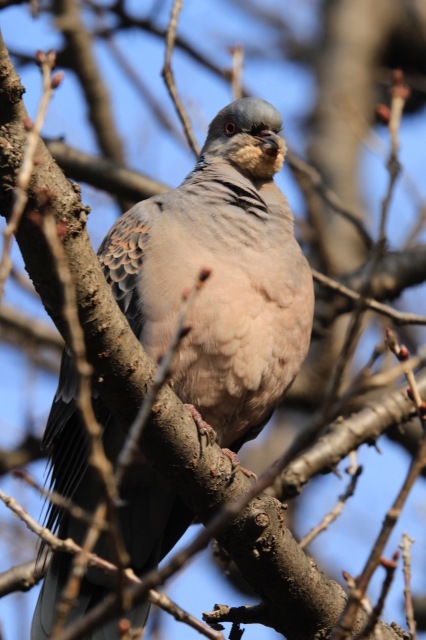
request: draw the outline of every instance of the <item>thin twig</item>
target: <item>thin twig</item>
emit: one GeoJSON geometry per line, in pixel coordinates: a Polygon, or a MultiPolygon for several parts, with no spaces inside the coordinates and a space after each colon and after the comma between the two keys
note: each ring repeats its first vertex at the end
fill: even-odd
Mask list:
{"type": "Polygon", "coordinates": [[[90,154],[70,146],[59,140],[50,140],[43,138],[47,148],[61,168],[68,177],[88,184],[117,197],[139,201],[170,190],[168,186],[112,160],[94,154],[90,154]]]}
{"type": "MultiPolygon", "coordinates": [[[[111,464],[104,452],[101,438],[102,429],[97,421],[92,404],[91,386],[92,368],[87,360],[83,329],[80,324],[76,302],[76,293],[63,246],[59,238],[56,222],[52,216],[48,215],[43,218],[43,230],[55,263],[57,274],[61,283],[64,296],[63,314],[67,322],[70,344],[74,357],[75,366],[78,378],[79,388],[77,404],[80,411],[83,423],[89,437],[89,461],[101,481],[110,525],[109,533],[120,572],[128,562],[128,555],[122,537],[116,509],[118,498],[118,491],[114,478],[111,464]]],[[[93,532],[99,533],[92,524],[87,535],[91,540],[93,532]]]]}
{"type": "Polygon", "coordinates": [[[94,39],[93,35],[86,26],[83,16],[84,5],[76,0],[57,0],[53,5],[53,11],[56,17],[56,26],[61,32],[64,40],[67,63],[74,72],[85,96],[89,119],[93,127],[94,134],[104,155],[122,164],[125,160],[125,153],[123,143],[117,128],[113,113],[110,94],[100,71],[98,59],[95,53],[94,39]]]}
{"type": "Polygon", "coordinates": [[[109,524],[103,519],[96,518],[93,513],[85,510],[71,500],[52,490],[48,490],[43,487],[25,470],[21,469],[18,469],[13,472],[14,477],[18,478],[37,491],[42,496],[48,499],[50,503],[54,504],[71,515],[72,517],[85,523],[91,526],[93,525],[101,531],[109,531],[109,524]]]}
{"type": "Polygon", "coordinates": [[[166,352],[160,361],[155,373],[150,387],[147,391],[140,409],[130,429],[124,445],[116,463],[115,478],[117,486],[121,485],[126,471],[139,451],[139,443],[145,426],[150,416],[152,410],[155,410],[154,403],[158,393],[170,375],[170,368],[174,356],[183,338],[187,335],[191,328],[185,326],[186,319],[191,306],[199,292],[210,275],[210,270],[204,268],[198,276],[196,281],[190,291],[183,294],[181,307],[174,333],[166,352]]]}
{"type": "Polygon", "coordinates": [[[20,565],[14,566],[7,570],[0,573],[0,598],[1,598],[12,593],[28,591],[42,580],[45,574],[45,567],[43,563],[33,559],[20,565]]]}
{"type": "MultiPolygon", "coordinates": [[[[42,526],[26,512],[24,508],[13,498],[9,496],[0,489],[0,499],[19,519],[25,523],[28,529],[34,533],[48,545],[51,550],[64,552],[73,555],[82,554],[83,548],[77,544],[70,538],[63,540],[60,539],[49,530],[42,526]]],[[[166,596],[151,589],[147,595],[149,601],[175,617],[176,620],[184,623],[193,628],[203,635],[211,640],[224,640],[222,634],[209,628],[200,621],[184,610],[166,596]]],[[[88,565],[98,568],[109,574],[116,575],[119,573],[118,567],[112,563],[94,554],[88,554],[88,565]]],[[[140,584],[141,580],[131,569],[124,570],[124,577],[127,583],[132,584],[140,584]]]]}
{"type": "Polygon", "coordinates": [[[13,449],[6,449],[0,448],[0,476],[4,475],[20,466],[27,464],[40,459],[46,455],[41,452],[41,439],[32,435],[31,433],[27,433],[21,442],[16,445],[13,449]]]}
{"type": "MultiPolygon", "coordinates": [[[[81,585],[90,561],[91,553],[99,540],[100,532],[99,528],[95,525],[95,521],[101,521],[106,519],[107,510],[105,501],[100,501],[95,510],[94,515],[94,521],[87,529],[83,543],[79,551],[74,557],[71,571],[70,571],[57,603],[55,612],[56,616],[51,635],[52,640],[59,635],[71,611],[75,604],[81,589],[81,585]]],[[[119,596],[121,596],[122,588],[122,584],[124,581],[124,570],[120,567],[118,573],[118,582],[119,596]]]]}
{"type": "MultiPolygon", "coordinates": [[[[386,515],[381,529],[374,544],[361,575],[358,579],[356,586],[349,595],[346,606],[340,617],[338,624],[333,635],[333,640],[344,640],[349,636],[354,624],[360,602],[366,592],[369,583],[373,574],[379,563],[385,547],[401,513],[402,509],[415,482],[426,464],[426,404],[422,399],[414,375],[407,371],[406,373],[410,386],[412,398],[422,426],[423,438],[419,447],[412,461],[400,491],[386,515]]],[[[387,330],[387,341],[390,348],[397,356],[400,361],[406,361],[409,356],[407,349],[399,346],[394,333],[387,330]]]]}
{"type": "Polygon", "coordinates": [[[215,604],[212,612],[203,612],[202,616],[204,621],[211,625],[217,625],[223,622],[228,622],[246,624],[262,624],[268,617],[267,606],[263,603],[255,605],[245,605],[237,607],[232,607],[222,604],[215,604]]]}
{"type": "MultiPolygon", "coordinates": [[[[389,174],[388,187],[381,204],[381,210],[377,243],[373,246],[370,258],[364,276],[363,283],[360,290],[360,297],[356,304],[342,347],[322,404],[319,422],[323,424],[327,423],[331,416],[332,406],[341,386],[342,380],[354,353],[361,334],[362,324],[366,309],[364,302],[369,293],[371,284],[386,246],[386,227],[390,205],[393,195],[396,182],[400,172],[400,166],[397,155],[398,149],[394,139],[395,133],[390,128],[391,142],[391,150],[387,167],[389,174]]],[[[399,79],[394,79],[391,107],[391,112],[395,112],[392,122],[393,129],[400,126],[402,111],[400,102],[403,96],[402,92],[397,90],[399,79]]]]}
{"type": "Polygon", "coordinates": [[[111,53],[123,72],[141,97],[149,107],[153,115],[161,126],[180,144],[186,146],[186,141],[180,129],[174,123],[171,119],[161,103],[154,95],[148,83],[147,84],[125,56],[116,41],[112,34],[110,38],[106,38],[105,41],[111,53]]]}
{"type": "MultiPolygon", "coordinates": [[[[133,605],[145,599],[150,588],[158,587],[173,575],[193,556],[204,548],[212,537],[216,537],[220,531],[258,495],[275,481],[281,472],[311,440],[299,436],[290,446],[281,458],[264,472],[257,482],[252,485],[251,489],[232,503],[227,503],[205,528],[201,529],[193,541],[181,551],[176,552],[167,563],[145,575],[140,584],[126,591],[126,596],[133,605]]],[[[83,630],[87,633],[98,626],[101,621],[105,621],[107,616],[111,617],[119,610],[116,597],[112,594],[89,612],[85,618],[84,623],[79,621],[67,628],[58,640],[76,640],[80,637],[83,630]]],[[[352,435],[352,429],[347,427],[352,440],[348,448],[342,455],[343,457],[363,440],[356,427],[352,435]]],[[[393,393],[391,406],[392,410],[385,414],[385,419],[395,421],[399,403],[394,401],[393,393]]],[[[373,407],[367,411],[376,423],[379,410],[373,407]]],[[[326,449],[325,457],[329,466],[329,458],[330,446],[327,441],[320,449],[326,449]]],[[[340,439],[346,431],[340,427],[335,433],[340,439]]],[[[369,431],[367,437],[371,439],[374,435],[369,431]]],[[[320,471],[326,467],[322,465],[316,472],[320,471]]],[[[356,415],[351,421],[358,419],[356,415]]],[[[402,394],[399,390],[398,396],[402,394]]]]}
{"type": "Polygon", "coordinates": [[[360,214],[355,210],[345,205],[341,200],[338,195],[325,185],[320,174],[315,168],[304,161],[295,152],[287,151],[286,161],[294,173],[302,173],[309,181],[314,189],[333,210],[351,223],[357,230],[365,245],[366,249],[371,249],[373,245],[373,241],[367,230],[362,223],[360,214]]]}
{"type": "Polygon", "coordinates": [[[242,43],[229,49],[232,56],[231,84],[232,88],[232,93],[234,100],[239,99],[243,97],[242,77],[244,54],[244,49],[242,43]]]}
{"type": "Polygon", "coordinates": [[[174,617],[177,621],[182,622],[193,628],[202,635],[213,640],[224,640],[224,636],[217,630],[212,629],[204,624],[199,620],[181,608],[163,593],[160,593],[151,589],[148,595],[151,603],[159,607],[174,617]]]}
{"type": "Polygon", "coordinates": [[[414,541],[406,532],[404,532],[402,538],[400,545],[399,545],[402,551],[404,580],[404,595],[406,619],[410,635],[411,640],[416,640],[417,636],[417,627],[414,614],[413,602],[411,588],[411,558],[410,549],[414,541]]]}
{"type": "Polygon", "coordinates": [[[2,256],[0,263],[0,302],[3,297],[5,284],[12,269],[12,263],[10,254],[13,236],[17,230],[25,208],[28,198],[27,192],[33,171],[36,149],[40,137],[40,133],[54,89],[59,85],[62,78],[60,73],[52,77],[51,72],[55,65],[56,54],[52,51],[45,53],[37,51],[37,61],[42,71],[42,94],[33,125],[29,120],[26,124],[28,133],[23,153],[23,160],[16,179],[16,184],[13,195],[14,201],[10,218],[6,227],[3,232],[4,239],[2,256]]]}
{"type": "Polygon", "coordinates": [[[349,498],[353,496],[355,491],[358,480],[362,472],[362,466],[358,466],[353,470],[348,471],[351,477],[345,492],[339,496],[337,504],[334,507],[329,513],[325,515],[321,522],[313,528],[300,540],[299,545],[304,550],[312,541],[316,537],[322,532],[326,530],[341,514],[345,504],[349,498]]]}
{"type": "Polygon", "coordinates": [[[366,297],[362,298],[361,294],[354,290],[323,274],[312,268],[312,273],[314,280],[350,299],[356,301],[362,301],[362,304],[367,308],[393,320],[396,325],[413,324],[417,324],[421,325],[426,324],[426,316],[421,316],[414,314],[401,312],[389,306],[379,302],[372,298],[366,297]]]}
{"type": "Polygon", "coordinates": [[[385,569],[385,578],[382,584],[381,591],[377,602],[370,614],[367,624],[360,634],[357,635],[354,640],[361,640],[362,638],[366,638],[373,633],[378,623],[384,607],[388,593],[392,584],[397,566],[399,554],[397,550],[393,556],[392,560],[388,560],[385,558],[381,558],[380,561],[381,566],[385,569]]]}
{"type": "Polygon", "coordinates": [[[166,38],[166,52],[164,65],[162,71],[162,75],[164,79],[171,98],[183,127],[186,138],[191,149],[198,158],[200,152],[200,148],[194,135],[190,121],[178,94],[171,65],[172,56],[176,41],[176,32],[179,14],[182,7],[182,0],[174,0],[169,24],[167,29],[166,38]]]}

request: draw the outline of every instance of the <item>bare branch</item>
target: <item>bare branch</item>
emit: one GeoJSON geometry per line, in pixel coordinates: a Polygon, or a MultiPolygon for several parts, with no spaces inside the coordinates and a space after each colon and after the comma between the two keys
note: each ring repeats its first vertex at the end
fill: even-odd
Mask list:
{"type": "MultiPolygon", "coordinates": [[[[399,389],[381,396],[380,400],[369,402],[365,408],[345,420],[338,419],[327,428],[321,437],[298,457],[289,464],[282,476],[275,484],[275,494],[284,499],[300,492],[301,488],[315,475],[333,470],[344,457],[364,443],[371,443],[376,441],[378,437],[392,425],[401,425],[415,414],[415,408],[408,397],[405,385],[399,389]]],[[[417,377],[417,383],[421,393],[426,393],[426,371],[417,377]]]]}
{"type": "Polygon", "coordinates": [[[262,624],[264,620],[268,618],[268,613],[264,604],[261,604],[249,606],[229,607],[228,605],[220,604],[215,604],[212,612],[203,612],[203,620],[210,625],[217,625],[223,622],[228,622],[246,624],[262,624]]]}
{"type": "MultiPolygon", "coordinates": [[[[325,578],[298,546],[284,525],[282,505],[268,496],[253,498],[260,489],[241,473],[233,474],[231,462],[216,444],[201,449],[195,423],[167,385],[160,392],[156,403],[157,409],[144,431],[141,443],[144,453],[176,488],[186,503],[204,523],[209,522],[222,504],[228,504],[224,517],[214,521],[193,546],[201,548],[211,535],[215,535],[237,563],[246,579],[261,592],[269,611],[271,625],[292,640],[315,635],[320,630],[334,626],[345,599],[343,590],[335,583],[325,578]],[[294,616],[282,616],[283,602],[294,612],[294,616]],[[241,512],[243,504],[249,505],[241,512]]],[[[143,399],[144,391],[152,381],[154,367],[116,305],[89,242],[85,228],[85,212],[76,194],[49,158],[41,144],[40,153],[44,161],[38,167],[29,194],[29,206],[37,202],[42,185],[49,184],[51,196],[46,205],[61,223],[64,231],[63,245],[75,284],[80,318],[87,338],[88,359],[95,368],[95,384],[106,406],[112,410],[125,428],[132,422],[143,399]]],[[[27,215],[21,223],[17,238],[28,270],[51,315],[68,340],[70,332],[57,304],[62,292],[41,228],[27,215]]],[[[16,97],[16,92],[0,91],[0,107],[10,118],[1,131],[3,143],[13,134],[16,155],[21,152],[23,106],[19,99],[10,106],[10,96],[16,97]]],[[[146,597],[146,590],[173,569],[167,565],[125,594],[130,603],[146,597]]],[[[6,188],[12,181],[9,168],[15,165],[6,153],[0,169],[0,199],[2,212],[9,212],[6,188]]],[[[99,616],[113,615],[119,606],[116,599],[107,597],[100,607],[92,610],[84,620],[95,626],[99,616]]],[[[1,49],[0,85],[16,86],[16,78],[3,45],[1,49]]],[[[68,639],[78,631],[78,624],[67,629],[68,639]]],[[[388,638],[394,635],[388,627],[382,626],[383,635],[388,638]]]]}
{"type": "MultiPolygon", "coordinates": [[[[407,378],[410,384],[414,402],[423,428],[423,439],[412,461],[402,486],[391,507],[386,514],[381,530],[378,535],[363,570],[361,575],[357,580],[356,586],[349,595],[348,601],[343,612],[333,635],[335,640],[344,640],[348,635],[353,627],[360,603],[365,594],[372,576],[379,563],[386,544],[400,516],[402,509],[415,482],[426,464],[426,414],[425,409],[426,405],[422,400],[419,388],[411,370],[407,372],[407,378]]],[[[393,336],[388,334],[388,340],[391,348],[400,360],[407,361],[406,349],[400,348],[393,336]]]]}
{"type": "Polygon", "coordinates": [[[27,345],[28,348],[49,349],[59,357],[63,351],[64,342],[59,333],[45,322],[24,314],[20,311],[12,306],[3,304],[0,308],[0,337],[5,340],[9,340],[15,342],[21,346],[27,345]]]}
{"type": "Polygon", "coordinates": [[[34,124],[27,119],[28,134],[21,167],[18,174],[14,191],[14,203],[12,212],[7,225],[3,233],[4,239],[3,251],[0,263],[0,302],[3,297],[5,283],[12,268],[10,254],[12,239],[18,227],[27,202],[27,192],[34,166],[36,149],[50,100],[52,96],[54,86],[52,83],[51,72],[55,64],[55,55],[52,51],[47,54],[38,51],[38,60],[42,74],[42,93],[34,124]]]}
{"type": "MultiPolygon", "coordinates": [[[[29,529],[47,543],[52,550],[65,552],[74,555],[81,555],[84,549],[69,538],[63,541],[47,529],[39,525],[25,510],[17,501],[0,490],[0,500],[20,519],[24,522],[29,529]]],[[[27,590],[39,582],[44,575],[46,568],[45,563],[29,562],[0,574],[0,597],[18,590],[27,590]]],[[[178,621],[187,624],[206,637],[212,640],[223,640],[223,635],[207,627],[164,595],[151,590],[146,594],[151,603],[158,606],[171,615],[178,621]]],[[[118,567],[94,554],[87,554],[87,563],[99,568],[108,573],[115,575],[119,574],[118,567]]],[[[126,569],[123,574],[127,583],[140,584],[141,580],[137,577],[131,569],[126,569]]],[[[63,637],[59,634],[58,638],[63,637]]]]}
{"type": "Polygon", "coordinates": [[[148,84],[146,84],[139,73],[134,69],[117,44],[115,38],[111,37],[105,40],[112,54],[124,73],[128,78],[143,100],[149,107],[152,114],[161,126],[173,136],[176,141],[183,145],[186,145],[186,141],[181,131],[177,128],[160,101],[156,99],[148,84]]]}
{"type": "Polygon", "coordinates": [[[41,450],[41,440],[29,434],[28,434],[18,446],[13,449],[0,449],[0,476],[8,473],[19,467],[23,466],[34,461],[45,457],[45,454],[41,450]]]}
{"type": "MultiPolygon", "coordinates": [[[[377,270],[386,245],[386,227],[391,200],[393,196],[397,179],[400,173],[400,167],[397,155],[397,147],[394,147],[394,138],[391,130],[392,145],[388,165],[389,178],[387,191],[382,201],[378,235],[377,241],[372,248],[370,257],[365,269],[365,277],[360,289],[360,297],[356,304],[336,364],[331,373],[330,381],[327,387],[320,411],[321,416],[319,420],[324,423],[328,422],[332,414],[332,407],[341,385],[344,374],[351,361],[360,337],[362,324],[365,313],[364,299],[369,296],[371,289],[371,281],[377,270]]],[[[392,95],[392,108],[397,114],[394,119],[394,125],[399,127],[402,110],[405,100],[400,106],[400,92],[395,91],[392,95]]]]}
{"type": "Polygon", "coordinates": [[[308,179],[315,190],[332,209],[351,223],[355,227],[359,234],[365,245],[366,249],[370,249],[373,245],[373,241],[370,235],[362,223],[360,214],[344,204],[338,196],[330,189],[325,185],[319,172],[311,165],[302,160],[295,152],[288,151],[286,158],[286,162],[295,174],[302,174],[308,179]]]}
{"type": "MultiPolygon", "coordinates": [[[[116,29],[122,30],[131,29],[140,29],[148,32],[164,40],[168,31],[156,26],[150,19],[139,19],[133,15],[127,14],[125,4],[118,2],[110,7],[119,21],[115,29],[105,28],[97,29],[94,33],[95,36],[110,38],[114,33],[116,29]]],[[[226,71],[193,47],[190,43],[176,35],[175,44],[193,60],[218,77],[224,79],[227,83],[229,80],[229,75],[226,71]]],[[[92,1],[92,5],[97,7],[100,11],[104,11],[105,5],[96,5],[92,1]]]]}
{"type": "Polygon", "coordinates": [[[369,634],[374,633],[374,631],[385,606],[386,599],[391,587],[397,566],[399,554],[396,550],[391,561],[384,558],[380,558],[380,564],[385,570],[385,578],[382,584],[380,595],[377,602],[370,615],[368,623],[364,630],[356,636],[356,640],[361,640],[361,638],[366,638],[369,634]]]}
{"type": "Polygon", "coordinates": [[[244,50],[243,45],[239,44],[231,48],[230,52],[232,56],[232,67],[231,76],[232,94],[234,100],[239,99],[243,97],[242,77],[244,54],[244,50]]]}
{"type": "Polygon", "coordinates": [[[402,550],[404,579],[404,595],[406,618],[410,634],[411,640],[416,640],[417,636],[417,627],[414,612],[411,588],[411,558],[410,549],[414,541],[405,531],[402,536],[402,540],[399,546],[402,550]]]}
{"type": "Polygon", "coordinates": [[[162,72],[163,77],[172,100],[182,124],[187,141],[195,156],[199,155],[200,149],[197,141],[195,137],[187,114],[179,97],[177,90],[171,65],[171,61],[176,40],[176,32],[179,14],[182,6],[182,0],[174,0],[169,24],[166,35],[166,49],[165,60],[162,72]]]}
{"type": "MultiPolygon", "coordinates": [[[[425,281],[426,267],[426,245],[419,246],[399,252],[387,252],[379,261],[375,273],[370,281],[369,297],[379,301],[392,300],[399,296],[407,287],[415,286],[425,281]]],[[[320,333],[322,327],[326,327],[339,315],[353,309],[355,301],[351,301],[349,297],[337,296],[331,301],[327,295],[324,300],[324,291],[318,290],[316,297],[315,322],[316,331],[320,333]]],[[[340,277],[335,281],[342,285],[342,293],[347,288],[356,291],[359,296],[368,268],[368,263],[355,271],[340,277]]],[[[328,282],[324,279],[324,285],[328,282]]]]}
{"type": "Polygon", "coordinates": [[[101,150],[107,157],[124,164],[124,152],[121,139],[116,129],[108,90],[103,80],[93,53],[93,40],[91,35],[86,29],[80,14],[80,4],[75,0],[54,0],[53,9],[56,16],[56,24],[62,33],[65,39],[68,66],[73,69],[81,84],[89,111],[89,119],[93,126],[101,150]]]}
{"type": "Polygon", "coordinates": [[[300,540],[299,545],[304,550],[312,541],[316,537],[322,532],[326,530],[341,514],[345,504],[349,498],[353,496],[355,491],[358,480],[362,472],[362,466],[358,466],[353,472],[350,472],[350,480],[346,489],[342,495],[340,495],[337,503],[330,513],[325,516],[319,524],[312,529],[300,540]]]}
{"type": "Polygon", "coordinates": [[[14,472],[13,476],[25,482],[29,486],[33,488],[42,496],[48,499],[52,504],[56,505],[77,519],[87,523],[89,525],[94,525],[98,530],[103,531],[109,530],[109,524],[103,519],[97,518],[91,513],[83,509],[71,500],[64,497],[56,491],[48,490],[39,485],[32,476],[30,476],[25,470],[19,469],[14,472]]]}
{"type": "Polygon", "coordinates": [[[95,187],[116,196],[136,201],[143,200],[158,194],[168,191],[169,187],[127,167],[114,161],[80,151],[58,140],[45,140],[46,145],[50,152],[67,176],[95,187]]]}
{"type": "Polygon", "coordinates": [[[0,598],[2,597],[18,591],[24,592],[29,590],[43,579],[46,570],[42,563],[39,563],[35,560],[31,560],[27,562],[17,566],[12,567],[4,572],[0,573],[0,598]]]}
{"type": "MultiPolygon", "coordinates": [[[[83,329],[80,325],[76,302],[76,293],[64,250],[58,235],[61,230],[57,225],[52,215],[46,214],[43,221],[43,230],[53,257],[58,277],[62,285],[64,302],[63,313],[70,336],[70,343],[74,357],[75,368],[78,378],[78,395],[77,402],[85,429],[89,437],[89,462],[99,477],[103,491],[103,495],[96,510],[96,518],[103,520],[108,515],[110,524],[109,533],[120,571],[120,581],[123,567],[128,564],[128,556],[122,536],[116,509],[119,494],[114,478],[111,464],[104,452],[101,435],[103,430],[97,421],[92,404],[92,366],[88,363],[83,329]]],[[[63,598],[58,606],[58,615],[54,628],[54,634],[60,630],[75,599],[78,595],[88,558],[88,553],[94,548],[100,532],[93,522],[87,532],[83,550],[75,558],[70,576],[63,592],[63,598]]]]}

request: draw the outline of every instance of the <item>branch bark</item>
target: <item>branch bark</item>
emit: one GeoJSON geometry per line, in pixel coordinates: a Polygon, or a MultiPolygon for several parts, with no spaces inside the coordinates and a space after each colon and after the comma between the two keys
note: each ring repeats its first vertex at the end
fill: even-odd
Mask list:
{"type": "Polygon", "coordinates": [[[170,190],[168,186],[150,178],[119,163],[102,157],[80,151],[58,140],[45,141],[48,149],[56,161],[63,170],[67,176],[79,181],[84,182],[118,197],[122,197],[134,201],[139,201],[170,190]]]}
{"type": "Polygon", "coordinates": [[[45,455],[41,449],[41,439],[28,434],[14,449],[0,449],[0,476],[8,473],[13,470],[45,457],[45,455]]]}
{"type": "Polygon", "coordinates": [[[19,591],[27,591],[37,584],[38,584],[45,574],[46,568],[43,564],[33,559],[20,565],[15,566],[1,573],[0,574],[0,597],[19,591]]]}
{"type": "MultiPolygon", "coordinates": [[[[391,301],[398,297],[406,288],[423,283],[426,278],[426,245],[420,245],[398,252],[394,251],[386,253],[379,261],[374,274],[369,283],[369,297],[379,301],[391,301]]],[[[334,295],[332,301],[330,292],[319,285],[316,289],[315,325],[315,331],[321,333],[325,327],[329,326],[339,315],[349,312],[355,307],[356,302],[344,296],[334,295]]],[[[369,266],[368,262],[352,272],[336,278],[339,283],[355,291],[359,292],[369,266]]]]}
{"type": "MultiPolygon", "coordinates": [[[[40,224],[41,217],[46,211],[55,216],[76,287],[80,320],[85,334],[88,357],[95,370],[94,383],[106,404],[121,420],[125,429],[131,423],[152,380],[154,367],[121,314],[104,279],[86,230],[86,213],[76,190],[71,187],[40,141],[38,152],[40,158],[30,186],[28,203],[16,236],[28,271],[45,306],[66,341],[69,337],[66,324],[61,312],[63,295],[40,224]]],[[[262,597],[269,614],[269,624],[291,640],[307,639],[331,630],[345,605],[345,593],[338,584],[325,578],[316,565],[299,547],[285,524],[282,505],[272,497],[262,495],[252,501],[244,511],[227,525],[218,538],[236,562],[244,576],[262,597]]],[[[217,445],[201,448],[196,428],[186,410],[167,385],[159,394],[152,420],[144,431],[141,443],[144,453],[177,489],[186,503],[205,524],[223,505],[232,502],[248,490],[251,481],[242,473],[233,474],[230,460],[217,445]]],[[[22,88],[8,57],[4,44],[0,40],[0,147],[3,156],[0,168],[0,206],[5,215],[10,209],[10,197],[25,138],[24,126],[25,110],[21,100],[22,88]]],[[[393,631],[383,624],[382,631],[384,638],[395,638],[393,631]]],[[[358,629],[365,623],[365,615],[359,614],[358,629]]]]}

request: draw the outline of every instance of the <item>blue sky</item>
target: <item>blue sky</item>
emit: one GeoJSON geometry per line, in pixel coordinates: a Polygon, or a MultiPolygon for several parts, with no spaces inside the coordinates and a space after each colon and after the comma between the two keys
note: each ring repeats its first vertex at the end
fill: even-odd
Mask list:
{"type": "MultiPolygon", "coordinates": [[[[356,495],[347,506],[341,519],[311,546],[318,563],[334,570],[338,580],[340,570],[344,569],[355,575],[361,571],[372,541],[402,481],[408,465],[408,458],[394,445],[383,440],[381,455],[373,448],[363,447],[359,457],[365,468],[356,495]]],[[[104,77],[113,89],[111,97],[129,165],[176,187],[192,167],[194,160],[190,151],[164,133],[126,80],[104,44],[96,46],[96,54],[104,77]]],[[[14,349],[0,343],[0,447],[12,446],[20,440],[29,424],[38,432],[42,431],[56,386],[55,376],[28,369],[28,360],[14,349]]],[[[279,60],[273,54],[278,41],[270,43],[271,56],[266,62],[252,57],[245,62],[244,81],[251,92],[274,103],[284,116],[284,131],[290,147],[303,154],[306,142],[303,129],[303,120],[315,103],[316,90],[311,74],[296,64],[279,60]]],[[[185,3],[178,32],[221,66],[230,66],[229,46],[241,43],[249,48],[268,36],[255,19],[246,19],[243,13],[224,0],[197,2],[189,0],[185,3]]],[[[197,137],[201,144],[208,123],[218,110],[232,99],[229,86],[177,51],[173,64],[178,88],[194,124],[197,137]]],[[[229,588],[218,572],[212,574],[205,553],[194,560],[190,569],[172,581],[168,587],[169,595],[195,615],[210,609],[216,601],[237,605],[250,601],[229,588]]],[[[45,136],[62,136],[74,146],[86,151],[97,152],[96,143],[87,122],[80,89],[72,74],[66,71],[65,80],[54,96],[44,128],[45,136]]],[[[178,122],[160,76],[164,53],[163,43],[157,38],[143,33],[130,32],[117,38],[117,44],[135,69],[144,78],[178,127],[178,122]]],[[[60,47],[61,40],[52,27],[52,20],[47,15],[33,21],[26,6],[15,6],[1,12],[1,28],[6,45],[31,54],[36,50],[60,47]]],[[[387,549],[387,556],[392,555],[404,529],[417,540],[413,548],[413,565],[424,569],[414,573],[414,588],[424,590],[425,565],[424,528],[425,519],[424,482],[419,482],[387,549]]],[[[388,144],[385,133],[380,129],[381,146],[377,154],[366,147],[361,152],[359,178],[366,204],[372,215],[371,231],[375,231],[377,215],[387,182],[385,161],[388,144]]],[[[401,159],[405,169],[425,199],[424,169],[426,161],[426,120],[424,112],[403,122],[401,133],[401,159]]],[[[305,533],[334,504],[344,485],[335,475],[319,478],[308,488],[298,518],[298,533],[305,533]]],[[[4,640],[25,639],[28,635],[28,625],[36,594],[35,589],[30,593],[0,600],[0,619],[4,640]]],[[[23,525],[14,521],[0,504],[2,523],[13,522],[0,538],[0,571],[9,568],[11,552],[16,563],[31,557],[31,546],[23,525]]],[[[89,187],[83,187],[83,201],[92,206],[89,227],[95,248],[116,217],[116,210],[108,197],[89,187]]],[[[397,248],[414,220],[416,212],[401,180],[391,209],[388,233],[391,246],[397,248]]],[[[306,38],[318,29],[313,3],[284,3],[271,1],[263,4],[277,8],[298,34],[306,38]]],[[[33,116],[40,94],[40,76],[36,66],[26,66],[20,74],[27,91],[25,99],[28,110],[33,116]]],[[[1,479],[1,487],[22,502],[34,516],[38,516],[42,501],[15,480],[1,479]]],[[[43,308],[30,297],[9,283],[5,300],[25,311],[46,318],[43,308]]],[[[303,212],[303,202],[287,168],[276,180],[285,192],[296,215],[303,212]]],[[[403,583],[399,574],[388,602],[386,617],[404,624],[399,602],[403,583]]],[[[165,637],[170,640],[195,639],[196,633],[168,620],[165,637]]],[[[425,314],[424,294],[413,290],[403,296],[413,311],[425,314]]],[[[264,628],[247,627],[244,640],[277,638],[277,634],[264,628]]],[[[166,24],[170,3],[165,2],[158,22],[166,24]]],[[[32,465],[31,471],[41,479],[43,472],[42,465],[32,465]]],[[[381,579],[379,575],[373,582],[372,595],[376,594],[381,579]]],[[[15,246],[14,255],[17,265],[22,264],[15,246]]],[[[359,354],[360,360],[367,358],[365,350],[359,354]]]]}

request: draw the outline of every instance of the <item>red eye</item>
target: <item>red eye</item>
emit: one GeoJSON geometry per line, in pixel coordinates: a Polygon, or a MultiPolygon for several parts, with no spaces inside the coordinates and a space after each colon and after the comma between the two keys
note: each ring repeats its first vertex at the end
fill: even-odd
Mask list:
{"type": "Polygon", "coordinates": [[[234,134],[236,131],[236,126],[234,122],[230,121],[228,121],[225,125],[225,131],[226,135],[230,136],[234,134]]]}

